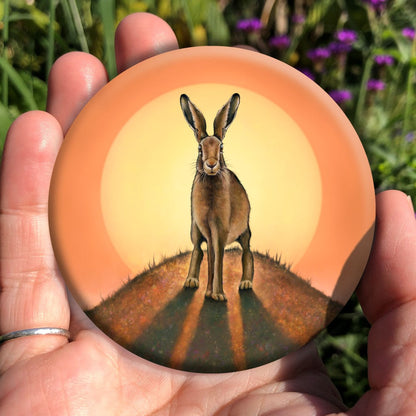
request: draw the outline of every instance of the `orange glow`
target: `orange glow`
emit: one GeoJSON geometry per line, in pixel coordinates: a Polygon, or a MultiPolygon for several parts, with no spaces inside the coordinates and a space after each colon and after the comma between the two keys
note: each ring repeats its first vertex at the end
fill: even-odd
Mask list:
{"type": "MultiPolygon", "coordinates": [[[[197,143],[180,110],[179,98],[184,89],[171,91],[152,101],[133,116],[123,127],[112,145],[104,166],[101,188],[102,211],[106,228],[115,249],[134,275],[142,272],[151,259],[158,263],[164,256],[171,257],[181,251],[193,250],[190,235],[191,214],[190,209],[190,195],[194,172],[194,164],[197,154],[197,143]],[[163,122],[159,121],[163,113],[163,122]]],[[[321,205],[321,185],[319,168],[313,152],[303,132],[289,116],[272,102],[251,91],[233,86],[205,84],[185,88],[186,93],[193,98],[207,119],[208,132],[212,132],[212,122],[217,111],[236,90],[241,94],[241,104],[236,117],[229,129],[224,140],[224,155],[229,166],[237,175],[248,193],[251,205],[250,225],[252,233],[251,247],[255,250],[275,256],[281,256],[283,261],[289,264],[296,264],[310,244],[318,223],[321,205]]]]}
{"type": "Polygon", "coordinates": [[[178,250],[190,250],[190,194],[196,151],[193,136],[180,111],[179,94],[185,92],[206,115],[209,133],[215,113],[235,91],[242,96],[240,109],[224,140],[224,153],[228,165],[237,175],[246,189],[252,206],[252,249],[282,256],[300,276],[311,279],[313,286],[341,301],[346,301],[353,291],[367,261],[372,235],[366,233],[373,227],[375,214],[374,191],[369,166],[357,135],[340,108],[316,84],[286,65],[261,54],[239,49],[216,47],[201,47],[175,51],[152,58],[126,71],[97,93],[76,119],[68,133],[56,163],[50,191],[50,224],[52,241],[59,266],[73,294],[83,308],[90,308],[115,291],[129,278],[162,255],[174,255],[178,250]],[[339,277],[347,269],[352,271],[352,280],[340,284],[339,277]],[[364,247],[350,259],[355,248],[364,239],[364,247]]]}

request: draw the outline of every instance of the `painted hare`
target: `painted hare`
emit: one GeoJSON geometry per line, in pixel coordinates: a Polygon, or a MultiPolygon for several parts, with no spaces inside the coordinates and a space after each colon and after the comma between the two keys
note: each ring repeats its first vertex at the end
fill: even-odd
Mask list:
{"type": "Polygon", "coordinates": [[[239,242],[243,250],[242,259],[242,277],[239,289],[252,289],[253,273],[253,256],[250,250],[250,239],[251,235],[249,223],[250,204],[245,190],[235,174],[226,167],[223,155],[223,142],[224,136],[236,113],[240,102],[240,95],[235,93],[225,105],[218,112],[214,121],[214,136],[209,136],[206,131],[206,122],[204,116],[185,94],[181,95],[180,102],[182,110],[187,121],[192,129],[199,144],[199,152],[196,164],[196,172],[192,187],[191,200],[192,221],[191,230],[191,238],[194,246],[188,274],[184,286],[191,288],[198,288],[200,266],[203,256],[201,245],[206,240],[208,257],[208,282],[205,296],[218,301],[226,301],[223,289],[223,260],[225,246],[235,241],[239,242]]]}

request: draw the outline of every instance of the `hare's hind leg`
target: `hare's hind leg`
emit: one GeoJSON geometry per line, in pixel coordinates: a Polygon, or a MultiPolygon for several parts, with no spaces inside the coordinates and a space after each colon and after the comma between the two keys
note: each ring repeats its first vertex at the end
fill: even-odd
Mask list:
{"type": "Polygon", "coordinates": [[[239,287],[240,290],[251,289],[253,285],[254,266],[253,261],[253,255],[250,249],[250,244],[251,232],[248,227],[247,230],[238,238],[238,242],[239,242],[243,250],[242,257],[242,278],[239,287]]]}
{"type": "Polygon", "coordinates": [[[192,253],[190,265],[187,278],[186,279],[184,285],[185,288],[199,288],[199,280],[200,268],[201,262],[203,258],[203,252],[201,248],[201,245],[204,239],[197,225],[194,222],[192,225],[191,236],[194,247],[192,253]]]}

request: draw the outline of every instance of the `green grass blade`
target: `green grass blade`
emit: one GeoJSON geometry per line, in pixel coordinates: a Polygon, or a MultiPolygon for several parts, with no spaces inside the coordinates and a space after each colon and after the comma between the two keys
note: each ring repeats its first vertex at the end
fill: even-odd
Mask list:
{"type": "Polygon", "coordinates": [[[114,30],[115,18],[115,0],[99,0],[98,9],[101,19],[103,26],[104,48],[104,60],[107,71],[111,80],[116,74],[116,64],[114,52],[114,36],[115,28],[114,30]]]}
{"type": "MultiPolygon", "coordinates": [[[[9,0],[5,0],[3,5],[4,9],[3,26],[3,59],[7,60],[7,46],[9,34],[9,0]]],[[[8,75],[6,71],[3,71],[2,78],[2,102],[7,108],[8,104],[8,75]]]]}
{"type": "Polygon", "coordinates": [[[409,64],[409,70],[407,79],[406,94],[406,101],[404,118],[403,135],[405,135],[410,132],[411,128],[411,120],[413,120],[414,115],[413,111],[414,97],[414,82],[416,71],[416,37],[413,41],[411,58],[409,64]]]}
{"type": "Polygon", "coordinates": [[[230,37],[230,33],[227,25],[218,5],[218,3],[214,1],[210,1],[207,6],[207,29],[210,36],[210,40],[213,44],[218,45],[228,45],[230,37]]]}
{"type": "Polygon", "coordinates": [[[68,31],[68,38],[71,39],[76,39],[77,37],[76,31],[73,20],[70,7],[69,8],[68,0],[62,0],[60,3],[61,8],[64,16],[63,20],[65,23],[66,30],[68,31]]]}
{"type": "Polygon", "coordinates": [[[187,0],[180,0],[179,4],[182,9],[184,13],[186,23],[189,31],[192,37],[193,37],[194,31],[194,23],[192,14],[188,3],[187,0]]]}
{"type": "Polygon", "coordinates": [[[0,103],[0,156],[1,156],[7,132],[13,120],[9,113],[7,107],[0,103]]]}
{"type": "Polygon", "coordinates": [[[48,76],[54,60],[55,42],[55,28],[54,30],[55,22],[55,14],[56,8],[58,1],[56,0],[49,0],[49,19],[48,32],[47,51],[46,74],[46,79],[48,76]]]}
{"type": "Polygon", "coordinates": [[[367,59],[365,64],[358,97],[355,114],[354,123],[355,127],[363,127],[365,123],[363,121],[363,117],[365,104],[365,100],[367,95],[367,85],[370,78],[374,60],[374,54],[370,53],[369,57],[367,59]]]}
{"type": "Polygon", "coordinates": [[[82,23],[81,17],[76,3],[76,0],[67,0],[76,32],[79,43],[82,51],[85,52],[89,53],[89,49],[88,44],[82,23]]]}
{"type": "Polygon", "coordinates": [[[8,77],[9,81],[11,82],[27,104],[29,110],[34,110],[38,109],[38,107],[31,91],[27,86],[20,75],[4,57],[0,57],[0,67],[3,71],[8,77]]]}
{"type": "Polygon", "coordinates": [[[344,342],[349,339],[348,338],[354,342],[355,338],[352,334],[350,335],[346,335],[343,340],[327,334],[328,339],[333,346],[337,348],[344,353],[358,365],[365,367],[367,366],[367,360],[363,358],[358,354],[354,350],[353,346],[348,346],[348,342],[344,342]]]}

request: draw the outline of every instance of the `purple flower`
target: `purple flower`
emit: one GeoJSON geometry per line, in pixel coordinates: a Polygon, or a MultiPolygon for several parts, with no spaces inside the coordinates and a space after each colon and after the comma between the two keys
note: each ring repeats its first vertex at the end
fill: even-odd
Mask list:
{"type": "Polygon", "coordinates": [[[328,48],[318,47],[320,48],[313,49],[308,51],[307,54],[308,58],[312,60],[313,61],[321,61],[326,59],[330,57],[331,53],[329,49],[328,48]]]}
{"type": "Polygon", "coordinates": [[[269,41],[269,45],[276,48],[280,50],[285,49],[287,49],[290,45],[291,41],[289,36],[287,35],[278,35],[280,36],[275,36],[270,39],[269,41]]]}
{"type": "Polygon", "coordinates": [[[244,19],[237,22],[236,28],[243,31],[248,32],[252,32],[260,30],[263,26],[261,21],[257,18],[250,18],[248,19],[244,19]]]}
{"type": "Polygon", "coordinates": [[[357,34],[354,30],[344,29],[339,31],[336,34],[336,38],[339,42],[350,45],[354,43],[357,39],[357,34]]]}
{"type": "Polygon", "coordinates": [[[292,18],[292,22],[296,24],[300,24],[304,23],[306,19],[304,15],[300,14],[294,14],[292,18]]]}
{"type": "Polygon", "coordinates": [[[306,68],[301,68],[303,69],[299,69],[300,71],[301,72],[312,80],[315,81],[316,78],[312,71],[310,71],[310,70],[306,68]]]}
{"type": "Polygon", "coordinates": [[[386,0],[363,0],[367,3],[376,11],[379,12],[383,11],[386,7],[386,0]]]}
{"type": "Polygon", "coordinates": [[[334,91],[330,91],[329,94],[333,99],[336,103],[341,104],[352,99],[352,95],[351,91],[347,90],[332,90],[334,91]]]}
{"type": "Polygon", "coordinates": [[[410,40],[414,40],[416,32],[415,29],[409,27],[402,29],[402,35],[410,40]]]}
{"type": "Polygon", "coordinates": [[[390,55],[376,55],[374,59],[376,64],[382,66],[390,66],[394,64],[394,58],[390,55]]]}
{"type": "Polygon", "coordinates": [[[370,79],[367,84],[367,90],[372,91],[379,91],[384,90],[385,86],[385,84],[383,81],[376,79],[370,79]]]}
{"type": "Polygon", "coordinates": [[[351,44],[342,42],[335,41],[337,42],[331,42],[329,46],[328,47],[329,50],[332,54],[337,55],[348,53],[352,48],[351,44]]]}
{"type": "Polygon", "coordinates": [[[415,137],[415,132],[410,132],[406,134],[405,139],[408,143],[410,143],[414,141],[415,137]]]}

